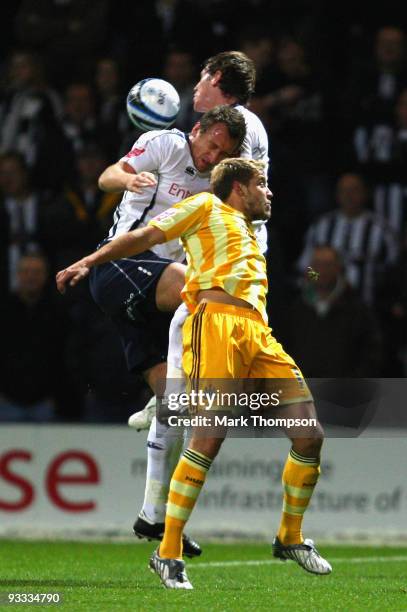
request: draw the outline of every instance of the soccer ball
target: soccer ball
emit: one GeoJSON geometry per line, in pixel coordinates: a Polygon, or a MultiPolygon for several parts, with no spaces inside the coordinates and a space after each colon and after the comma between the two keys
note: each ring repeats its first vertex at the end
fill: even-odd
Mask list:
{"type": "Polygon", "coordinates": [[[176,90],[171,84],[164,80],[156,78],[148,78],[140,81],[132,87],[127,96],[127,112],[129,117],[133,124],[145,131],[167,128],[172,125],[176,118],[180,108],[180,101],[179,96],[176,90]]]}

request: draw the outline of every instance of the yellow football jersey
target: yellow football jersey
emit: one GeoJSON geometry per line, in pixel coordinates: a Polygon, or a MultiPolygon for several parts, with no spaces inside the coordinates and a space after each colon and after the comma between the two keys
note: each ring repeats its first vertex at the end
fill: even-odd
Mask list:
{"type": "Polygon", "coordinates": [[[243,214],[222,201],[211,193],[202,193],[181,201],[151,220],[149,224],[163,231],[167,241],[180,237],[187,257],[186,283],[182,291],[182,298],[192,312],[197,304],[198,291],[219,287],[232,296],[245,300],[260,312],[263,319],[267,324],[266,304],[267,284],[266,263],[260,250],[251,224],[243,214]]]}

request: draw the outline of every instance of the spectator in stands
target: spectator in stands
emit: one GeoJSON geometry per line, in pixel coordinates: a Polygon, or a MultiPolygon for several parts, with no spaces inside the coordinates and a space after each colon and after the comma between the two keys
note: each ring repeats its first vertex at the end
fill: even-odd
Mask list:
{"type": "Polygon", "coordinates": [[[98,243],[105,237],[112,222],[112,215],[114,210],[121,198],[121,194],[105,193],[98,189],[98,178],[108,163],[106,155],[102,149],[94,144],[88,144],[77,153],[77,176],[75,181],[66,184],[62,192],[54,197],[47,205],[45,218],[43,224],[47,242],[47,248],[52,260],[52,270],[60,269],[72,260],[82,256],[90,250],[94,250],[98,243]]]}
{"type": "Polygon", "coordinates": [[[404,236],[407,220],[407,180],[406,176],[407,160],[407,88],[404,88],[398,96],[394,111],[394,118],[392,122],[387,124],[382,122],[374,125],[362,124],[355,129],[353,142],[354,153],[358,166],[370,180],[373,188],[373,202],[375,211],[387,222],[400,237],[404,236]]]}
{"type": "Polygon", "coordinates": [[[299,261],[299,267],[303,272],[310,264],[314,247],[318,245],[330,245],[339,251],[344,261],[346,279],[356,290],[366,303],[374,304],[376,290],[388,268],[396,262],[399,250],[399,243],[393,231],[376,215],[367,208],[369,196],[366,184],[360,175],[345,172],[338,180],[336,190],[337,209],[325,214],[318,219],[308,229],[305,240],[305,247],[299,261]]]}
{"type": "Polygon", "coordinates": [[[175,125],[178,128],[183,131],[188,132],[194,124],[199,118],[199,114],[193,111],[193,93],[196,80],[196,70],[193,57],[191,52],[178,49],[170,50],[166,57],[163,70],[163,77],[171,83],[176,89],[180,97],[181,107],[175,125]]]}
{"type": "Polygon", "coordinates": [[[55,419],[58,413],[68,413],[72,410],[70,386],[66,376],[65,357],[66,340],[69,324],[64,312],[47,289],[48,275],[47,261],[42,255],[23,255],[18,263],[16,288],[12,295],[0,302],[0,334],[1,340],[0,363],[0,421],[50,421],[55,419]]]}
{"type": "Polygon", "coordinates": [[[386,26],[379,29],[376,34],[373,61],[367,65],[356,61],[349,77],[344,104],[344,108],[348,121],[353,125],[363,122],[374,124],[391,121],[395,102],[401,90],[407,83],[406,49],[405,34],[400,28],[393,26],[386,26]]]}
{"type": "Polygon", "coordinates": [[[62,132],[59,124],[62,114],[62,107],[59,95],[48,85],[42,61],[38,55],[22,50],[15,50],[10,56],[7,67],[7,77],[5,87],[1,94],[0,109],[0,151],[4,152],[12,149],[20,152],[25,158],[28,165],[32,170],[36,185],[42,187],[52,187],[60,182],[62,172],[66,172],[67,167],[65,157],[62,132]]]}
{"type": "Polygon", "coordinates": [[[44,248],[45,244],[44,223],[44,199],[40,193],[33,189],[30,183],[30,175],[25,160],[19,152],[9,152],[0,155],[0,209],[5,225],[2,230],[8,237],[7,250],[4,254],[7,269],[8,285],[9,289],[15,289],[17,281],[17,267],[22,254],[33,253],[44,248]]]}
{"type": "Polygon", "coordinates": [[[98,122],[101,128],[106,146],[109,162],[116,160],[119,154],[119,143],[125,139],[132,128],[126,112],[125,98],[128,92],[123,90],[121,72],[118,62],[111,57],[103,57],[98,60],[96,65],[95,82],[98,122]]]}
{"type": "Polygon", "coordinates": [[[277,69],[272,80],[273,88],[263,96],[256,96],[256,105],[270,116],[268,123],[271,133],[271,140],[273,191],[277,194],[282,205],[273,209],[273,225],[279,228],[287,262],[294,262],[299,255],[297,247],[301,242],[307,227],[319,214],[328,210],[333,188],[331,184],[330,173],[332,166],[332,143],[329,139],[331,125],[329,111],[330,86],[328,81],[322,78],[308,59],[305,47],[294,39],[288,38],[281,40],[276,53],[277,69]]]}
{"type": "Polygon", "coordinates": [[[332,127],[330,120],[330,101],[332,84],[326,75],[318,73],[310,61],[305,47],[296,40],[288,38],[280,43],[277,56],[278,66],[283,78],[282,86],[273,92],[269,98],[272,121],[276,126],[276,149],[283,145],[286,151],[284,161],[293,177],[298,183],[301,207],[305,208],[308,221],[312,220],[319,214],[326,211],[326,203],[331,194],[331,187],[329,173],[332,167],[333,149],[330,138],[332,127]],[[310,143],[312,143],[312,154],[310,154],[310,143]]]}
{"type": "Polygon", "coordinates": [[[103,138],[103,133],[98,123],[96,111],[96,104],[95,93],[92,87],[86,83],[82,82],[77,82],[69,84],[65,91],[64,108],[64,116],[62,120],[62,126],[64,134],[69,143],[72,150],[75,154],[90,142],[97,142],[99,138],[103,138]]]}
{"type": "Polygon", "coordinates": [[[300,297],[289,303],[287,319],[287,330],[285,334],[285,347],[301,365],[304,375],[308,377],[374,377],[378,375],[381,359],[381,342],[379,324],[370,308],[365,305],[345,279],[343,264],[337,251],[330,246],[322,245],[313,248],[310,261],[313,270],[319,274],[317,282],[304,277],[300,297]]]}

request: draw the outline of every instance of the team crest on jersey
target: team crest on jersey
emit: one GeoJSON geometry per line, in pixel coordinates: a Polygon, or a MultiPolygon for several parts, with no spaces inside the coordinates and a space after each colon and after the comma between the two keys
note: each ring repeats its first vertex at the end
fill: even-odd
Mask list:
{"type": "Polygon", "coordinates": [[[135,157],[139,156],[145,152],[145,149],[141,148],[137,148],[135,147],[128,153],[126,157],[128,158],[135,157]]]}
{"type": "Polygon", "coordinates": [[[172,208],[170,208],[160,213],[157,217],[156,215],[155,220],[160,221],[161,221],[169,217],[174,216],[177,212],[178,211],[172,208]]]}

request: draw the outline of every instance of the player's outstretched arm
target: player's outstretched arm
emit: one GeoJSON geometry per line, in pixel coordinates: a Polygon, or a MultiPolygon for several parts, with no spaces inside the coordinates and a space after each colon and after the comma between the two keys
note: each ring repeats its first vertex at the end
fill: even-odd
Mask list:
{"type": "Polygon", "coordinates": [[[153,226],[147,226],[122,235],[106,244],[98,250],[76,262],[67,268],[57,273],[56,278],[57,289],[60,293],[64,293],[67,286],[74,286],[88,275],[91,268],[98,265],[114,260],[135,255],[149,249],[154,245],[165,242],[165,235],[163,231],[153,226]]]}
{"type": "Polygon", "coordinates": [[[99,188],[104,191],[114,193],[126,191],[130,191],[136,193],[141,193],[143,188],[156,185],[156,179],[152,173],[145,171],[138,173],[136,173],[132,167],[124,161],[120,161],[107,167],[100,176],[98,182],[99,188]]]}

